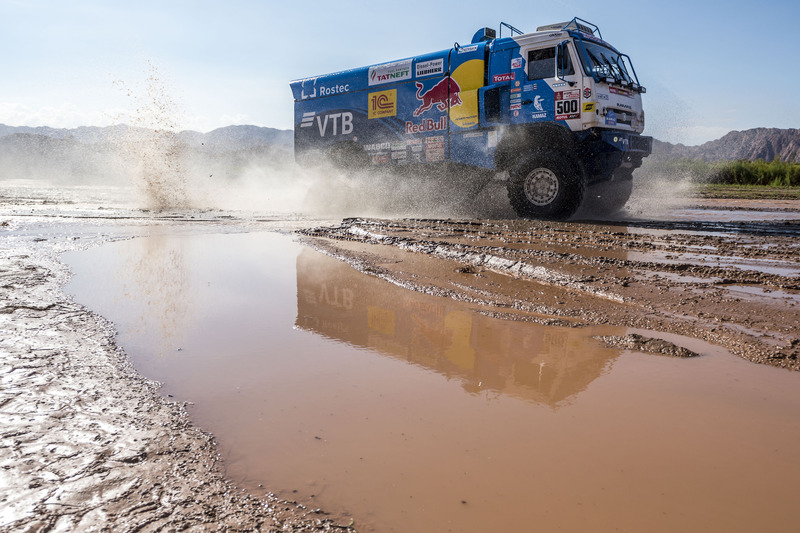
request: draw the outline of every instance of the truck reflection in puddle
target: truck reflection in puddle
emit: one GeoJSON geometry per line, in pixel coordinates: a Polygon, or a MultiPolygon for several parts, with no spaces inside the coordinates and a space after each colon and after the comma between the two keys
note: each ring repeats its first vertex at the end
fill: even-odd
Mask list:
{"type": "Polygon", "coordinates": [[[412,363],[460,381],[466,392],[493,391],[555,407],[582,391],[611,365],[620,351],[606,348],[591,337],[592,333],[607,335],[624,334],[623,328],[573,328],[538,325],[523,321],[503,320],[483,315],[463,304],[446,298],[439,298],[394,286],[386,281],[360,273],[347,264],[305,248],[297,259],[297,326],[309,331],[412,363]]]}

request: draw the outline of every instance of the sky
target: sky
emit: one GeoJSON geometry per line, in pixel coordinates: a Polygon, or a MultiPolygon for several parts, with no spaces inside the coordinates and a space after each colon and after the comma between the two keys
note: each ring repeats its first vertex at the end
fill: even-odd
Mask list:
{"type": "Polygon", "coordinates": [[[529,33],[539,26],[579,17],[598,25],[605,40],[631,57],[639,79],[648,91],[643,95],[646,118],[645,133],[664,141],[694,145],[719,138],[729,131],[759,127],[800,128],[800,109],[795,92],[800,86],[800,68],[795,64],[800,48],[794,27],[800,19],[800,3],[796,0],[729,1],[724,3],[702,0],[607,2],[601,0],[453,1],[412,0],[401,2],[334,0],[255,1],[113,0],[0,0],[0,125],[68,128],[129,123],[155,83],[157,98],[174,107],[174,128],[207,132],[226,125],[247,124],[284,129],[293,129],[293,100],[289,86],[290,80],[410,57],[467,43],[478,29],[486,26],[498,29],[502,21],[529,33]]]}

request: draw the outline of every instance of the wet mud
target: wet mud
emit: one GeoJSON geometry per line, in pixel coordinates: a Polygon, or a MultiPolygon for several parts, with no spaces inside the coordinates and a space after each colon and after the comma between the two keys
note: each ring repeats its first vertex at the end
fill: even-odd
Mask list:
{"type": "Polygon", "coordinates": [[[410,220],[354,219],[347,219],[337,226],[302,230],[310,246],[351,264],[354,268],[414,290],[482,304],[503,316],[547,324],[580,326],[607,325],[638,328],[675,333],[718,344],[747,360],[795,370],[800,369],[800,223],[791,221],[726,223],[638,221],[590,223],[582,222],[410,220]]]}
{"type": "MultiPolygon", "coordinates": [[[[309,250],[298,258],[297,329],[382,353],[446,377],[470,394],[499,403],[505,397],[555,408],[591,387],[615,399],[614,380],[601,385],[597,378],[627,353],[665,355],[682,364],[705,360],[709,345],[719,346],[748,361],[795,371],[800,369],[800,228],[792,203],[780,207],[791,215],[766,222],[747,209],[716,217],[705,206],[701,217],[686,211],[667,220],[633,217],[625,220],[563,222],[353,218],[328,223],[307,218],[216,211],[150,212],[127,206],[68,205],[46,194],[34,200],[13,199],[0,204],[0,464],[0,531],[99,530],[132,531],[174,530],[351,531],[353,523],[340,520],[337,511],[292,501],[292,486],[260,486],[256,476],[234,483],[256,468],[244,459],[223,461],[217,435],[203,431],[191,416],[192,406],[172,400],[157,383],[135,371],[118,339],[116,326],[63,293],[70,274],[59,254],[168,229],[178,234],[294,231],[309,250]],[[374,289],[369,305],[360,306],[362,323],[320,305],[325,276],[352,277],[307,255],[313,250],[367,278],[390,283],[397,289],[471,307],[468,321],[461,306],[438,311],[422,300],[403,298],[374,289]],[[587,341],[599,359],[559,372],[560,352],[543,350],[542,361],[526,359],[526,346],[514,346],[514,328],[526,323],[557,329],[561,346],[575,345],[571,333],[585,328],[594,338],[587,341]],[[448,349],[459,339],[467,343],[485,339],[469,362],[448,349]],[[401,302],[397,315],[415,323],[388,320],[389,300],[401,302]],[[488,331],[485,337],[450,335],[468,322],[470,331],[488,331]],[[417,334],[435,329],[441,320],[444,340],[417,334]],[[412,339],[402,345],[395,342],[397,336],[412,339]],[[542,380],[544,368],[557,371],[542,380]],[[577,385],[563,378],[577,374],[577,385]]],[[[635,487],[650,475],[649,456],[638,457],[642,479],[627,477],[617,465],[635,450],[634,444],[609,458],[591,454],[563,462],[579,479],[588,468],[602,472],[598,479],[619,476],[619,487],[635,487]]],[[[795,524],[788,481],[770,501],[758,501],[748,519],[773,513],[777,525],[795,524]]],[[[678,446],[648,408],[659,404],[633,385],[634,392],[646,400],[630,420],[654,433],[664,431],[664,453],[678,446]]],[[[444,511],[425,507],[432,521],[446,512],[469,525],[481,486],[473,494],[456,500],[444,511]]],[[[742,472],[730,472],[745,483],[761,477],[745,446],[726,465],[741,465],[742,472]]],[[[720,448],[785,421],[784,414],[712,442],[720,448]]],[[[546,500],[559,490],[544,484],[529,489],[566,517],[575,515],[572,501],[546,500]]],[[[698,446],[689,448],[690,461],[664,456],[689,472],[709,462],[698,446]]],[[[665,485],[677,501],[704,498],[674,479],[665,485]]],[[[737,528],[738,506],[717,504],[719,523],[737,528]]],[[[667,418],[677,428],[697,397],[675,398],[680,408],[667,418]]],[[[627,525],[649,526],[658,505],[630,515],[627,525]]],[[[608,439],[606,451],[617,448],[613,425],[583,437],[608,439]]],[[[474,444],[481,453],[494,450],[492,439],[476,430],[474,444]]],[[[515,445],[523,455],[529,442],[541,443],[533,426],[515,445]]],[[[556,481],[562,472],[545,461],[537,474],[556,481]]],[[[626,490],[606,494],[608,506],[636,495],[626,490]]],[[[577,410],[584,428],[593,429],[591,409],[577,410]]],[[[519,527],[502,513],[494,513],[497,527],[519,527]]],[[[310,445],[329,445],[332,435],[311,435],[310,445]]],[[[512,501],[515,510],[526,508],[526,494],[512,501]]],[[[684,512],[708,521],[700,506],[684,512]]],[[[588,485],[596,496],[606,489],[604,483],[588,485]]],[[[348,424],[338,424],[343,434],[355,435],[348,424]]],[[[403,530],[402,515],[388,530],[403,530]]],[[[563,494],[581,487],[564,482],[563,494]]],[[[386,373],[385,384],[391,386],[397,374],[386,373]]],[[[553,435],[567,427],[553,421],[553,435]]],[[[512,415],[497,427],[512,427],[512,415]]],[[[669,525],[686,524],[678,515],[669,525]]],[[[367,492],[382,491],[380,482],[367,492]]]]}
{"type": "MultiPolygon", "coordinates": [[[[3,216],[0,223],[0,393],[0,532],[34,531],[350,531],[348,524],[340,524],[297,502],[279,499],[266,489],[242,490],[223,475],[215,437],[192,424],[185,405],[162,395],[159,383],[145,378],[133,369],[126,353],[117,345],[114,325],[69,297],[61,290],[71,274],[59,255],[66,251],[92,247],[109,240],[124,239],[148,232],[141,228],[112,226],[104,213],[95,211],[90,222],[76,224],[71,216],[64,216],[63,207],[58,215],[36,213],[19,218],[3,216]]],[[[155,223],[175,223],[174,218],[191,224],[193,216],[178,216],[155,223]]],[[[212,217],[201,217],[207,224],[212,217]]]]}

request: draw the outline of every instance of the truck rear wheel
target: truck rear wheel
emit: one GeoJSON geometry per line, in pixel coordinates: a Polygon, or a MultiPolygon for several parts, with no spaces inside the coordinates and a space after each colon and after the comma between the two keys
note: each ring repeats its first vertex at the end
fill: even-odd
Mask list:
{"type": "Polygon", "coordinates": [[[508,184],[508,194],[510,202],[518,216],[525,218],[560,220],[568,218],[574,214],[582,202],[585,186],[584,179],[578,165],[567,156],[550,154],[533,155],[512,170],[508,184]]]}

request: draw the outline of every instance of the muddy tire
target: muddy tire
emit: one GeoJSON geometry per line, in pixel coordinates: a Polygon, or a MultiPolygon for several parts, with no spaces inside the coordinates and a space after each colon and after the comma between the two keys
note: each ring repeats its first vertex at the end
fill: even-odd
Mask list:
{"type": "Polygon", "coordinates": [[[567,219],[577,211],[583,199],[585,187],[585,180],[579,165],[571,157],[554,153],[549,153],[531,156],[512,170],[508,184],[508,194],[510,202],[517,215],[523,218],[558,220],[567,219]]]}
{"type": "Polygon", "coordinates": [[[600,183],[591,187],[588,195],[587,202],[591,204],[591,208],[603,213],[614,213],[624,208],[631,195],[633,186],[633,182],[631,177],[623,177],[622,179],[613,181],[600,183]]]}

